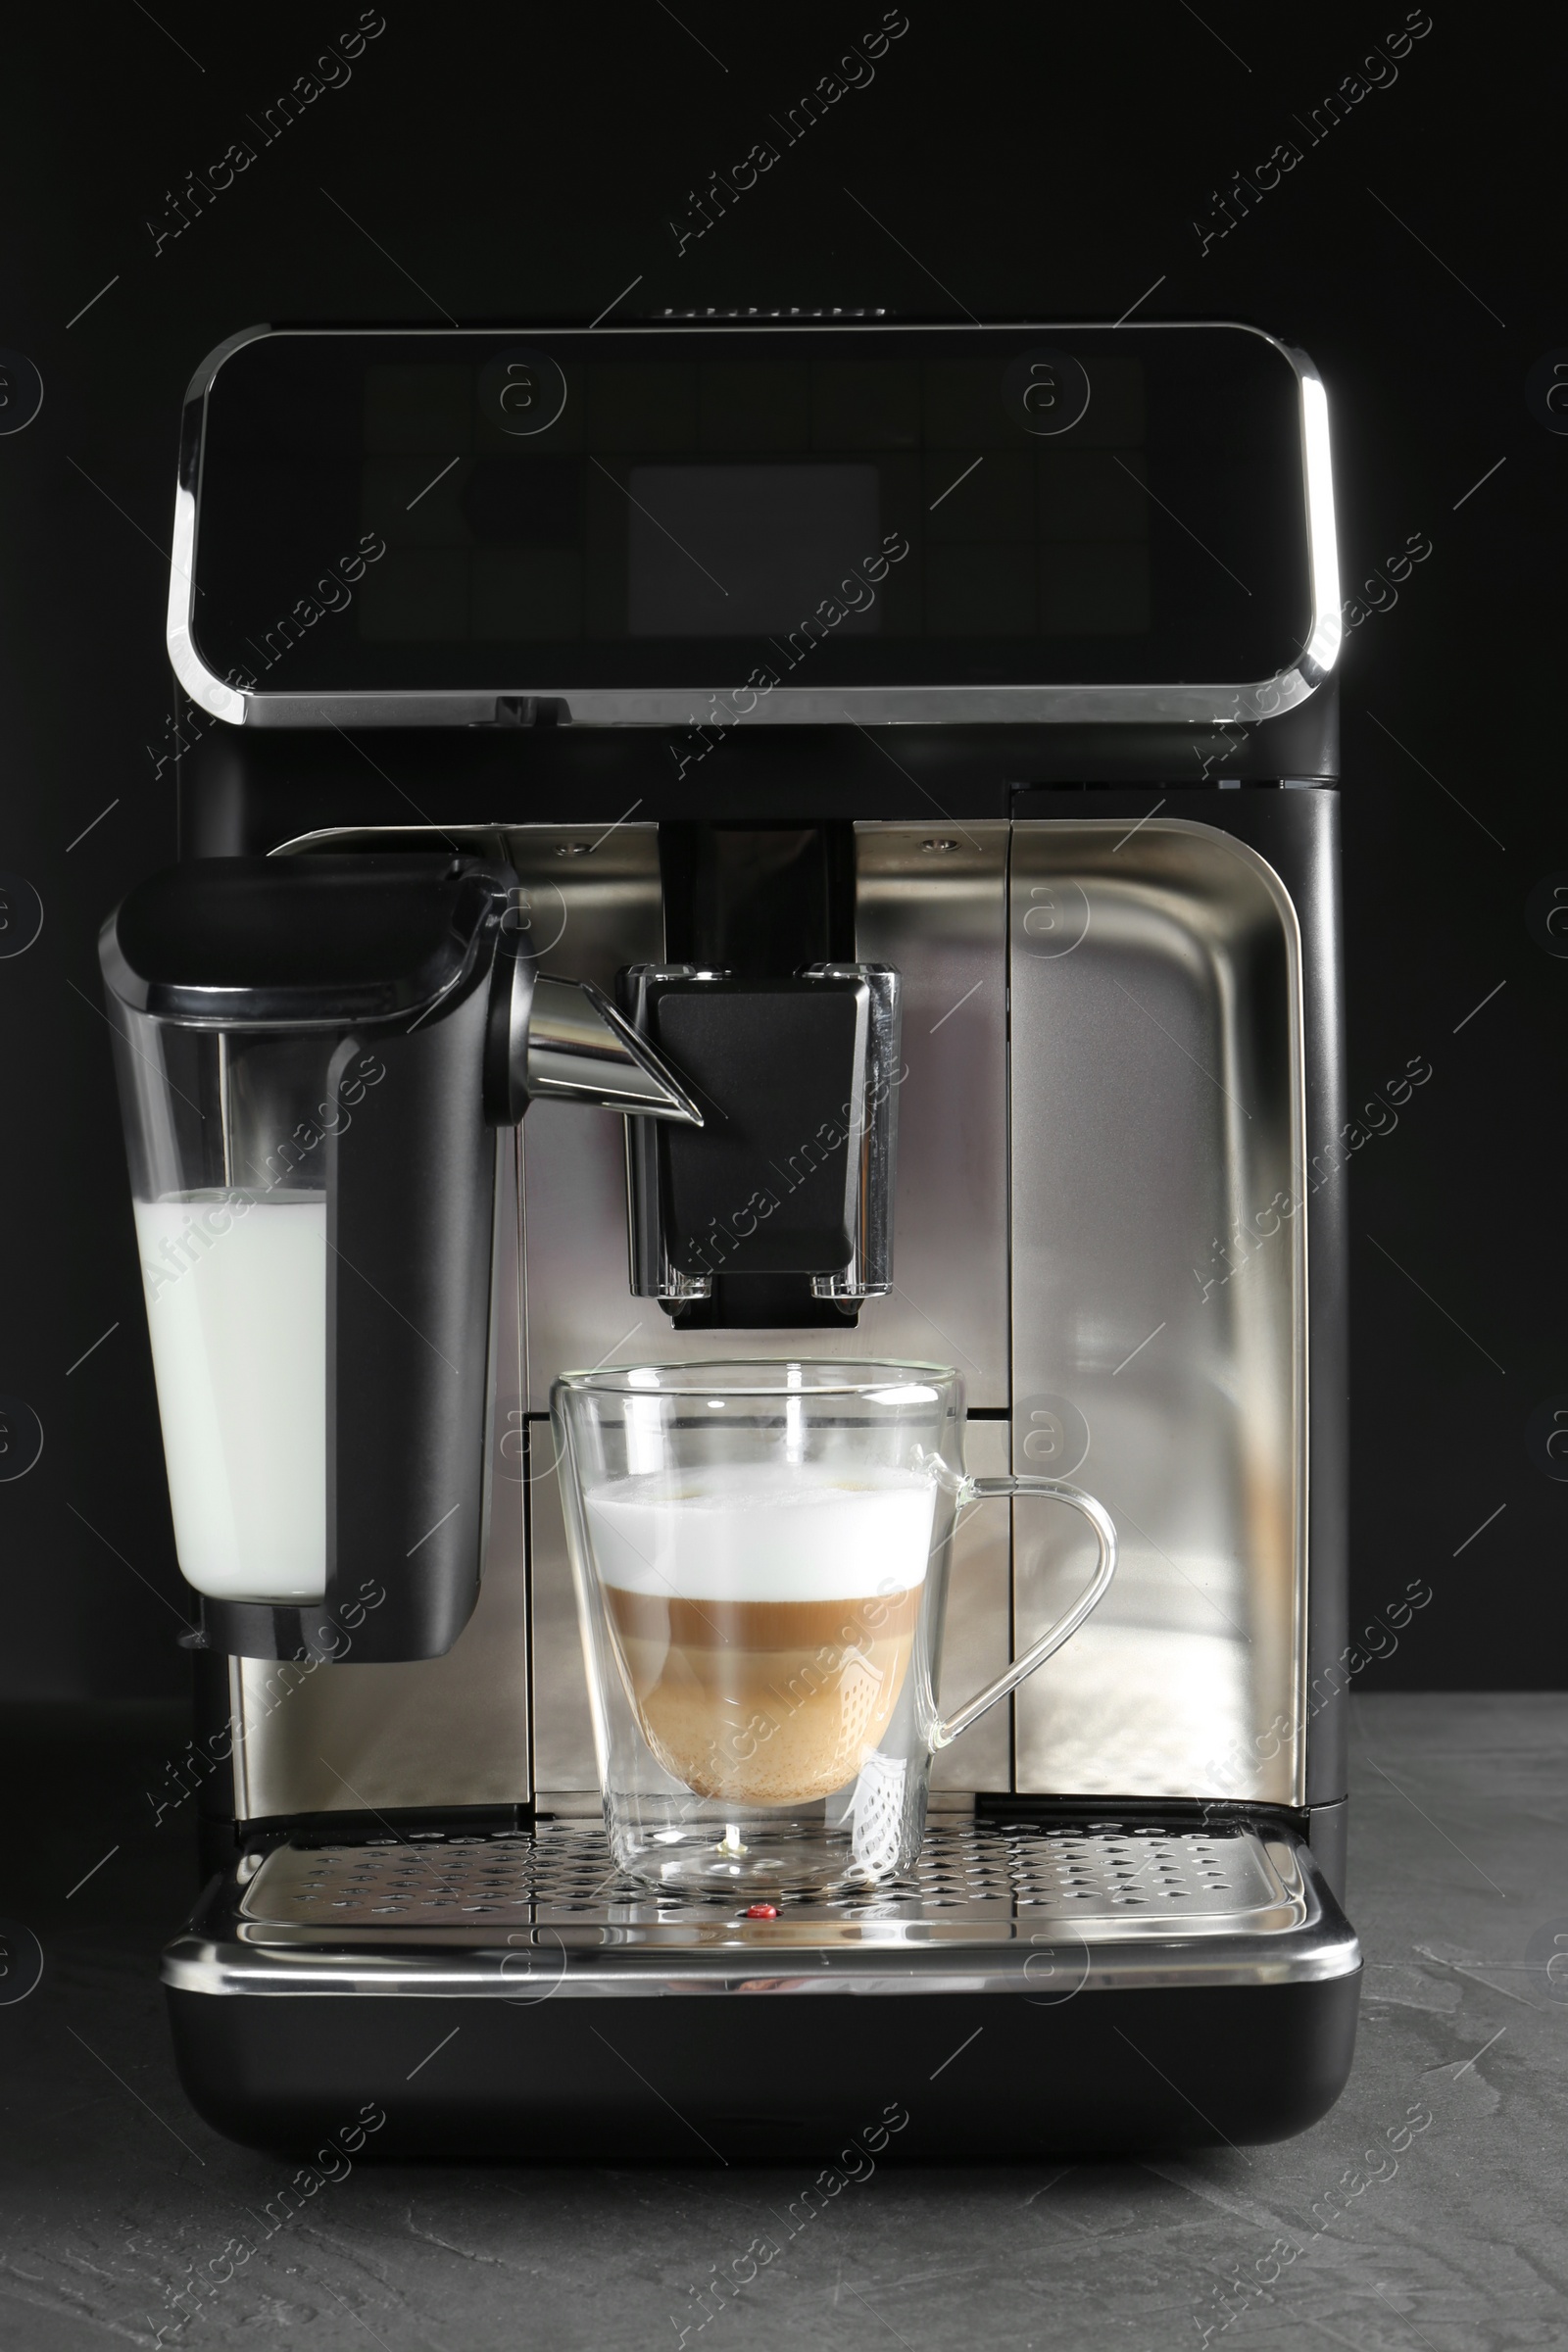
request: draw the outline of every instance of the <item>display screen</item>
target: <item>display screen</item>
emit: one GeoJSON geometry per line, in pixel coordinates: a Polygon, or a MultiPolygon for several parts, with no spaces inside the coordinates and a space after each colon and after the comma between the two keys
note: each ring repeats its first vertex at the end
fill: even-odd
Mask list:
{"type": "Polygon", "coordinates": [[[737,684],[753,669],[813,687],[1215,682],[1267,676],[1296,658],[1311,627],[1297,375],[1277,347],[1242,328],[877,329],[846,327],[428,334],[276,332],[238,349],[220,368],[208,397],[199,485],[192,636],[209,670],[263,693],[692,688],[737,684]]]}

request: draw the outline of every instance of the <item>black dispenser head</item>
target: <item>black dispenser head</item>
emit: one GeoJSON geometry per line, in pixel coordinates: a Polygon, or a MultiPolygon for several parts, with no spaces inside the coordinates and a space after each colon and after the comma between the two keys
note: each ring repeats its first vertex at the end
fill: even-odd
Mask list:
{"type": "Polygon", "coordinates": [[[182,1572],[201,1594],[207,1644],[248,1656],[347,1655],[359,1663],[437,1656],[449,1649],[474,1608],[483,1544],[496,1128],[516,1122],[536,1095],[700,1124],[687,1093],[597,991],[536,974],[517,951],[513,875],[460,855],[198,860],[142,883],[105,924],[100,946],[113,1024],[176,1540],[182,1572]]]}
{"type": "Polygon", "coordinates": [[[900,1035],[899,975],[880,965],[822,962],[784,979],[753,979],[690,966],[637,967],[624,975],[623,992],[638,1031],[677,1061],[706,1114],[701,1131],[628,1129],[629,1227],[634,1294],[660,1298],[678,1328],[796,1328],[854,1324],[863,1300],[891,1289],[892,1205],[900,1035]]]}
{"type": "Polygon", "coordinates": [[[620,976],[621,1001],[637,1033],[678,1063],[704,1111],[703,1127],[684,1136],[628,1128],[628,1217],[633,1294],[659,1298],[678,1330],[837,1327],[857,1323],[862,1300],[891,1289],[892,1216],[901,1022],[901,978],[885,965],[855,962],[855,854],[853,828],[841,821],[784,827],[736,821],[663,824],[659,838],[667,963],[634,967],[620,976]]]}

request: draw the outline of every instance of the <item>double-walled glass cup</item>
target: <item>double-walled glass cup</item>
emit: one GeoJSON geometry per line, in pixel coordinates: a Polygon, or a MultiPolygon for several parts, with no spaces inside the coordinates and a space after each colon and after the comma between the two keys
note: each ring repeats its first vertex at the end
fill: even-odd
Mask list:
{"type": "Polygon", "coordinates": [[[619,1867],[652,1886],[679,1893],[825,1894],[893,1878],[909,1868],[922,1842],[931,1758],[1063,1644],[1098,1605],[1115,1570],[1116,1532],[1093,1496],[1040,1476],[971,1479],[962,1466],[962,1384],[951,1368],[909,1363],[805,1361],[644,1365],[564,1374],[552,1392],[563,1495],[578,1601],[609,1839],[619,1867]],[[1099,1542],[1098,1567],[1088,1588],[1048,1632],[982,1691],[945,1720],[935,1703],[952,1539],[958,1512],[977,1499],[1019,1494],[1054,1498],[1087,1517],[1099,1542]]]}

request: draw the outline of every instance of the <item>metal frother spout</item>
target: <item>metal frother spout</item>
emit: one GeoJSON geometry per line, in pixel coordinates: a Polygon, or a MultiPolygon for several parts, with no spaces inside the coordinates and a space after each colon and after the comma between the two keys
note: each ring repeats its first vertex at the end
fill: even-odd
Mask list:
{"type": "Polygon", "coordinates": [[[603,993],[591,983],[540,975],[535,979],[527,1036],[526,1085],[529,1099],[567,1101],[702,1127],[703,1115],[668,1063],[629,1024],[603,993]]]}
{"type": "Polygon", "coordinates": [[[624,1018],[595,984],[535,973],[523,957],[498,967],[487,1082],[487,1114],[495,1124],[514,1124],[533,1102],[562,1102],[703,1127],[703,1115],[673,1068],[624,1018]]]}

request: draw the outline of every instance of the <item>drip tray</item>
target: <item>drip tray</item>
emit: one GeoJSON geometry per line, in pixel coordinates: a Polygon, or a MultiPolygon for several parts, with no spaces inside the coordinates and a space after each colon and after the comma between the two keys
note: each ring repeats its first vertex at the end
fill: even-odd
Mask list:
{"type": "Polygon", "coordinates": [[[1055,1999],[1088,1987],[1308,1983],[1351,1974],[1361,1963],[1357,1942],[1303,1841],[1292,1828],[1238,1820],[1197,1828],[1101,1821],[1072,1824],[966,1818],[934,1823],[911,1876],[827,1902],[784,1902],[775,1921],[745,1918],[744,1901],[664,1899],[618,1875],[599,1826],[562,1821],[519,1832],[334,1843],[298,1838],[244,1857],[164,1957],[165,1982],[179,1990],[216,1993],[352,1992],[537,2000],[553,1993],[617,1995],[762,1990],[908,1992],[1010,1990],[1055,1999]]]}

